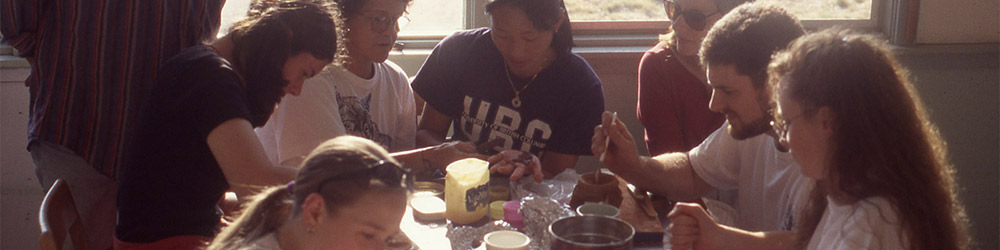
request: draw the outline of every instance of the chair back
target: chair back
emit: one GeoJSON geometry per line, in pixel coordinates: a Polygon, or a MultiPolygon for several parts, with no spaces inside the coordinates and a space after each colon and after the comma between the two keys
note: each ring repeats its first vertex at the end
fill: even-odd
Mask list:
{"type": "Polygon", "coordinates": [[[63,179],[57,179],[45,196],[39,211],[39,223],[41,231],[40,240],[40,250],[62,250],[67,236],[69,237],[72,244],[72,249],[83,250],[90,250],[84,226],[77,210],[68,185],[63,179]]]}

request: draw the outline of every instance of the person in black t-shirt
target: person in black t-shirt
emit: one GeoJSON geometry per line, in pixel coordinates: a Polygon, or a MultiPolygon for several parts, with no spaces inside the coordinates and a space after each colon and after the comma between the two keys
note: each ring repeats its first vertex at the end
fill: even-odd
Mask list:
{"type": "Polygon", "coordinates": [[[127,144],[117,200],[118,214],[115,249],[152,248],[194,249],[204,246],[204,241],[215,235],[221,216],[217,203],[227,190],[233,190],[238,196],[245,197],[260,187],[286,183],[295,177],[295,169],[271,166],[253,129],[264,124],[278,101],[285,94],[298,95],[305,79],[313,76],[339,56],[336,9],[304,2],[260,1],[250,11],[247,18],[237,23],[226,36],[210,44],[185,49],[164,64],[154,82],[152,92],[143,105],[134,135],[127,144]]]}

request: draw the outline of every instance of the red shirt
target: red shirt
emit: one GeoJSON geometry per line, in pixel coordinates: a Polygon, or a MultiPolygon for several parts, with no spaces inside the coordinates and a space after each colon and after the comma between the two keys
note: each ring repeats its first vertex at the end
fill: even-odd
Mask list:
{"type": "Polygon", "coordinates": [[[637,117],[645,128],[645,141],[651,155],[655,155],[671,152],[685,152],[700,144],[703,140],[722,125],[725,120],[725,115],[708,110],[711,97],[711,93],[705,84],[689,71],[672,55],[673,51],[665,47],[665,43],[661,42],[646,52],[639,63],[637,117]]]}

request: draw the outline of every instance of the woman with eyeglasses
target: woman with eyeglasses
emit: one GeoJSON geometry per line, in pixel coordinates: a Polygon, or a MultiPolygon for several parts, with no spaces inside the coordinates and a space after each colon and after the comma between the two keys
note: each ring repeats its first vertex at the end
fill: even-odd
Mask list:
{"type": "Polygon", "coordinates": [[[395,43],[399,29],[398,22],[403,16],[410,0],[336,0],[347,25],[346,37],[347,59],[342,66],[329,67],[305,83],[301,95],[285,97],[267,124],[257,131],[272,162],[288,166],[297,166],[309,151],[323,141],[341,135],[349,134],[370,139],[391,151],[413,149],[416,130],[416,111],[414,97],[406,76],[401,68],[387,59],[395,43]]]}
{"type": "Polygon", "coordinates": [[[245,208],[240,217],[222,231],[213,241],[208,250],[238,249],[249,250],[338,249],[349,250],[372,249],[386,249],[385,242],[399,231],[399,225],[406,208],[409,183],[405,171],[382,147],[367,139],[351,136],[341,136],[322,143],[306,157],[294,182],[287,185],[271,187],[258,195],[245,208]]]}
{"type": "Polygon", "coordinates": [[[394,157],[401,162],[403,166],[414,170],[422,176],[432,175],[435,169],[442,169],[453,161],[469,157],[486,158],[475,152],[475,147],[467,143],[445,143],[415,150],[416,119],[414,94],[402,69],[387,58],[394,45],[400,26],[410,0],[336,0],[337,4],[346,20],[346,38],[347,57],[343,65],[328,67],[303,85],[302,96],[285,96],[268,123],[256,131],[271,161],[279,165],[297,167],[312,148],[328,139],[343,135],[353,135],[370,139],[392,152],[394,157]]]}
{"type": "Polygon", "coordinates": [[[775,132],[800,165],[803,175],[816,180],[807,204],[801,213],[794,238],[780,238],[718,226],[701,210],[686,204],[679,204],[671,214],[691,218],[676,220],[688,225],[671,230],[675,247],[685,243],[693,243],[698,249],[715,249],[713,245],[722,242],[748,249],[912,249],[956,250],[969,248],[970,239],[967,234],[967,218],[958,199],[953,167],[947,160],[945,145],[936,128],[929,120],[915,89],[883,40],[847,30],[832,29],[803,36],[775,55],[769,66],[769,83],[777,109],[774,119],[775,132]]]}
{"type": "Polygon", "coordinates": [[[673,152],[685,152],[695,147],[723,124],[725,118],[723,114],[711,111],[708,107],[712,92],[707,82],[706,71],[700,64],[698,54],[702,42],[711,27],[729,11],[748,0],[663,0],[664,6],[671,24],[667,33],[660,36],[660,42],[644,54],[639,65],[637,115],[645,130],[645,141],[650,154],[655,155],[673,152]]]}
{"type": "Polygon", "coordinates": [[[539,182],[543,176],[552,176],[575,166],[579,155],[590,155],[589,140],[604,108],[604,100],[601,82],[586,61],[571,51],[573,44],[569,18],[562,0],[494,0],[485,5],[491,20],[490,27],[458,32],[448,37],[438,44],[418,73],[412,84],[414,89],[426,102],[417,133],[417,145],[435,145],[445,140],[451,126],[454,132],[453,140],[470,141],[480,145],[496,143],[500,153],[493,155],[491,160],[505,162],[492,170],[512,174],[512,180],[529,173],[539,182]],[[522,152],[531,152],[531,161],[516,161],[522,152]]]}
{"type": "Polygon", "coordinates": [[[241,197],[248,197],[260,187],[288,182],[294,178],[295,170],[270,164],[252,128],[265,124],[278,100],[285,94],[299,95],[304,80],[316,74],[337,57],[338,43],[336,10],[306,2],[290,1],[255,1],[246,18],[236,23],[226,36],[209,44],[187,48],[164,63],[141,110],[134,132],[126,145],[117,198],[118,217],[114,245],[114,249],[199,249],[214,236],[220,225],[221,211],[217,204],[229,189],[241,197]]]}

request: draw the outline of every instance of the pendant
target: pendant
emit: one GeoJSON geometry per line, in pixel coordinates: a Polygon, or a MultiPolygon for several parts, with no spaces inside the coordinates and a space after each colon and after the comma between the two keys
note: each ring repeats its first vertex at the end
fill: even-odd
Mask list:
{"type": "Polygon", "coordinates": [[[520,96],[516,96],[512,99],[511,103],[515,108],[519,108],[521,105],[521,101],[519,97],[520,96]]]}

